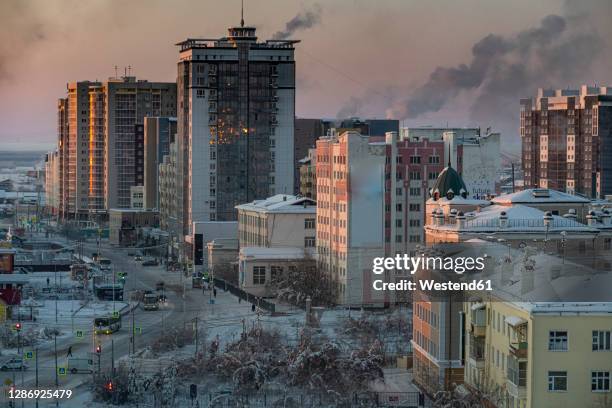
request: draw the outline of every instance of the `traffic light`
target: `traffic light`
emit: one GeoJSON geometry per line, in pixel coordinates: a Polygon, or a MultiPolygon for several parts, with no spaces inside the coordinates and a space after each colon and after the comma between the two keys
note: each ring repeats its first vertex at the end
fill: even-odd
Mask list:
{"type": "Polygon", "coordinates": [[[101,347],[101,345],[97,345],[95,350],[97,354],[100,354],[102,350],[101,347]]]}
{"type": "Polygon", "coordinates": [[[15,323],[14,327],[16,331],[20,331],[22,327],[21,323],[15,323]]]}
{"type": "Polygon", "coordinates": [[[108,381],[108,383],[106,385],[106,389],[110,392],[114,391],[113,390],[113,385],[112,381],[108,381]]]}

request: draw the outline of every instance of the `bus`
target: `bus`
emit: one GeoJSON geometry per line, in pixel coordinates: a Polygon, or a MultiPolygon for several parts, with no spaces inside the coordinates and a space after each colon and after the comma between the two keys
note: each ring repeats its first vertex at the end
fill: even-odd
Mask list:
{"type": "Polygon", "coordinates": [[[151,293],[145,293],[143,300],[143,309],[146,310],[158,310],[159,308],[159,298],[157,294],[151,293]]]}
{"type": "Polygon", "coordinates": [[[111,334],[117,331],[121,328],[121,316],[113,317],[115,316],[106,316],[108,317],[94,318],[94,330],[95,334],[111,334]]]}

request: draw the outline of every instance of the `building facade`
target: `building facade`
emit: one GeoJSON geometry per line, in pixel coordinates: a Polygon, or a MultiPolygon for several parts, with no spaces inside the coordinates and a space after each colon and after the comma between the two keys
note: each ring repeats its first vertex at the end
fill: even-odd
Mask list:
{"type": "Polygon", "coordinates": [[[524,173],[525,187],[530,188],[539,187],[580,194],[594,198],[603,198],[608,194],[612,194],[612,106],[612,87],[591,87],[584,85],[578,90],[551,90],[539,89],[536,98],[521,99],[520,118],[520,133],[522,141],[522,165],[524,173]]]}
{"type": "Polygon", "coordinates": [[[91,218],[107,212],[109,208],[130,208],[130,187],[144,184],[144,116],[171,116],[176,114],[176,85],[172,83],[154,83],[130,77],[123,77],[101,82],[82,81],[68,84],[68,96],[58,101],[58,148],[60,174],[58,211],[63,220],[75,220],[91,218]]]}
{"type": "Polygon", "coordinates": [[[315,147],[316,141],[319,137],[325,135],[326,131],[326,124],[323,120],[319,119],[295,118],[294,143],[294,152],[295,166],[294,173],[295,179],[294,181],[295,193],[300,192],[300,172],[302,159],[309,156],[309,151],[315,147]]]}
{"type": "Polygon", "coordinates": [[[295,69],[294,45],[297,41],[270,40],[258,43],[254,27],[237,26],[229,28],[227,37],[212,40],[200,39],[188,39],[179,43],[178,84],[177,163],[179,175],[177,181],[179,194],[178,212],[184,235],[191,234],[190,227],[195,222],[236,220],[238,215],[234,206],[280,193],[293,194],[294,170],[295,69]]]}
{"type": "Polygon", "coordinates": [[[144,190],[144,207],[150,209],[159,209],[159,165],[163,163],[164,157],[170,155],[170,144],[175,140],[177,120],[173,117],[145,117],[144,122],[144,180],[143,184],[144,190]]]}
{"type": "Polygon", "coordinates": [[[316,200],[316,149],[308,149],[308,156],[307,156],[299,161],[299,195],[316,200]]]}
{"type": "Polygon", "coordinates": [[[258,247],[277,248],[284,247],[301,248],[307,251],[314,252],[316,245],[316,222],[315,218],[317,209],[315,200],[305,197],[279,194],[263,200],[259,200],[237,206],[238,214],[238,235],[241,248],[248,247],[258,247]]]}

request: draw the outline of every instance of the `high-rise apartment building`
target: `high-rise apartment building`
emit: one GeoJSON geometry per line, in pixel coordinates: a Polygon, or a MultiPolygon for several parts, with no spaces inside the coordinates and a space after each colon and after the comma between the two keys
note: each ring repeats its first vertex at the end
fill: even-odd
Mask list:
{"type": "Polygon", "coordinates": [[[180,55],[178,66],[178,112],[177,135],[179,179],[176,188],[185,194],[178,197],[178,206],[184,234],[188,236],[194,222],[219,221],[231,221],[237,218],[236,205],[282,193],[293,194],[294,176],[294,151],[295,77],[294,44],[298,41],[286,40],[269,40],[258,43],[254,27],[242,25],[229,28],[227,37],[215,39],[188,39],[179,43],[180,55]]]}
{"type": "Polygon", "coordinates": [[[164,156],[170,155],[170,145],[175,139],[177,118],[171,117],[146,117],[144,123],[144,208],[151,209],[159,209],[159,166],[163,161],[164,156]]]}
{"type": "Polygon", "coordinates": [[[522,141],[522,163],[526,187],[540,187],[601,198],[612,193],[612,87],[591,87],[584,85],[578,90],[563,89],[553,90],[539,89],[536,98],[521,99],[520,126],[520,133],[522,141]]]}
{"type": "Polygon", "coordinates": [[[375,276],[372,272],[373,258],[385,256],[385,223],[384,219],[385,199],[385,179],[386,147],[385,143],[370,143],[369,137],[350,130],[339,135],[332,135],[320,138],[317,142],[316,174],[317,194],[316,229],[317,259],[318,267],[328,276],[331,285],[335,287],[338,304],[354,305],[382,306],[388,302],[386,293],[373,290],[372,285],[375,276]]]}
{"type": "Polygon", "coordinates": [[[108,208],[130,208],[130,187],[144,184],[144,116],[172,116],[176,114],[176,85],[172,83],[158,83],[138,80],[134,77],[123,77],[101,82],[84,81],[67,84],[68,96],[58,101],[58,148],[60,173],[59,192],[59,211],[63,220],[74,220],[90,218],[107,212],[108,208]]]}
{"type": "Polygon", "coordinates": [[[296,192],[300,192],[300,168],[302,164],[301,161],[309,155],[309,150],[315,147],[316,141],[318,138],[326,134],[326,122],[320,119],[297,118],[295,119],[294,142],[294,157],[295,163],[294,178],[295,176],[294,187],[296,192]]]}

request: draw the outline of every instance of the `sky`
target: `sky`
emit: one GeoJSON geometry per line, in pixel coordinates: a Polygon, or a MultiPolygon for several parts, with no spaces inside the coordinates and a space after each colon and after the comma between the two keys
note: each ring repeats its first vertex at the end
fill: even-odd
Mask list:
{"type": "MultiPolygon", "coordinates": [[[[518,134],[519,98],[534,96],[539,87],[574,88],[583,83],[612,86],[612,0],[435,0],[327,0],[305,1],[281,0],[245,0],[245,22],[256,27],[260,40],[276,37],[302,40],[296,47],[297,80],[296,113],[299,117],[332,117],[355,116],[400,119],[405,126],[472,126],[489,127],[502,133],[502,151],[517,152],[520,145],[518,134]]],[[[56,102],[66,91],[66,83],[79,80],[103,80],[130,65],[132,75],[153,81],[175,81],[178,53],[175,43],[189,37],[220,37],[240,21],[240,0],[0,0],[0,151],[29,148],[52,149],[56,142],[56,102]]]]}

